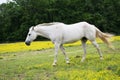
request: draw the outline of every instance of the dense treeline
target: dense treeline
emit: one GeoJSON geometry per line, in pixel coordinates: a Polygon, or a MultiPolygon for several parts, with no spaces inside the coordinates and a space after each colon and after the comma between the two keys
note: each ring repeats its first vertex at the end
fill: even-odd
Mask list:
{"type": "MultiPolygon", "coordinates": [[[[34,25],[42,23],[53,22],[63,22],[67,24],[75,23],[78,22],[82,21],[86,21],[97,26],[99,29],[105,32],[110,32],[116,34],[120,34],[120,26],[119,28],[120,22],[120,0],[12,0],[15,2],[10,2],[1,4],[0,7],[0,42],[11,42],[20,41],[24,41],[28,31],[28,28],[34,25]]],[[[44,38],[40,38],[41,40],[44,38]]]]}

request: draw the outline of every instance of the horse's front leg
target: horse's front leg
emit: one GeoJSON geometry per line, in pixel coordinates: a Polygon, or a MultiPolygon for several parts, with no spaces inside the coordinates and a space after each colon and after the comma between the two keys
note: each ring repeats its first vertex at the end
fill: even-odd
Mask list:
{"type": "Polygon", "coordinates": [[[55,66],[57,63],[57,56],[60,45],[61,44],[56,43],[54,44],[55,46],[55,52],[54,57],[54,61],[52,65],[55,66]]]}

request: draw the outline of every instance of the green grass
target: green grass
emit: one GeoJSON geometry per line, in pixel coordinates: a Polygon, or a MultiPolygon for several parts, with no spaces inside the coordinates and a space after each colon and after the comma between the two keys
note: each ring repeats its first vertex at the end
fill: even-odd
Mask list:
{"type": "Polygon", "coordinates": [[[54,49],[46,49],[42,50],[21,52],[13,53],[8,53],[0,54],[0,80],[120,80],[120,41],[114,41],[113,44],[115,46],[116,50],[112,50],[108,48],[107,48],[105,44],[99,44],[102,51],[103,53],[104,59],[102,62],[99,58],[99,56],[95,48],[91,45],[87,45],[87,55],[86,59],[82,64],[80,61],[82,57],[83,51],[81,46],[77,46],[65,47],[67,53],[70,59],[70,63],[71,62],[69,65],[65,63],[65,60],[63,54],[60,52],[59,51],[58,58],[58,62],[57,66],[53,67],[52,65],[54,57],[54,49]]]}

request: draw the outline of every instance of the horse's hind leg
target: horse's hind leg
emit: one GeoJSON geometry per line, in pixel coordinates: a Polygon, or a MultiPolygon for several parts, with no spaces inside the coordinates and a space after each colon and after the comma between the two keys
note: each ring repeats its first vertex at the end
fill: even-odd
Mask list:
{"type": "Polygon", "coordinates": [[[86,56],[86,43],[87,39],[85,38],[84,38],[80,41],[82,42],[82,46],[84,51],[84,53],[82,57],[81,62],[83,62],[85,60],[86,56]]]}
{"type": "Polygon", "coordinates": [[[103,59],[103,56],[99,47],[99,46],[96,41],[91,41],[92,43],[96,48],[100,56],[100,59],[103,59]]]}
{"type": "Polygon", "coordinates": [[[68,56],[67,56],[64,48],[62,44],[60,47],[60,48],[65,57],[67,65],[68,64],[70,63],[69,60],[68,56]]]}

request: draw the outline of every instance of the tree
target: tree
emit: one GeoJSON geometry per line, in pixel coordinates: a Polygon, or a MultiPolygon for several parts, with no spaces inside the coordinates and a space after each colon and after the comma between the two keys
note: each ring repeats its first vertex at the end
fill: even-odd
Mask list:
{"type": "MultiPolygon", "coordinates": [[[[27,34],[28,30],[31,26],[34,26],[41,23],[54,22],[62,22],[68,24],[76,23],[82,21],[86,21],[92,24],[93,24],[101,30],[107,32],[111,32],[116,34],[120,34],[120,30],[119,32],[120,26],[119,28],[120,22],[120,9],[119,11],[120,5],[120,0],[13,0],[13,2],[4,3],[0,5],[0,42],[7,42],[20,41],[24,41],[27,34]]],[[[42,36],[38,39],[43,40],[42,36]]]]}

